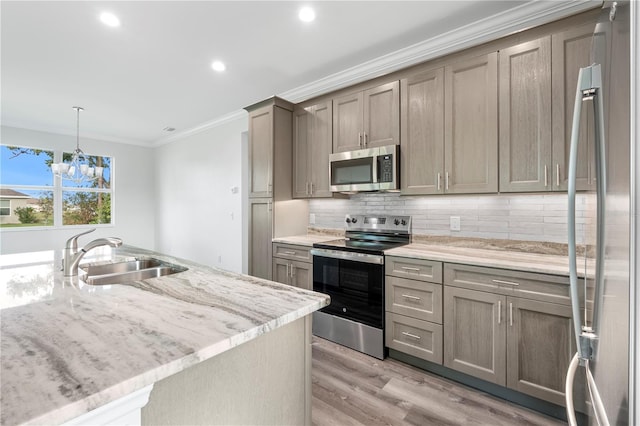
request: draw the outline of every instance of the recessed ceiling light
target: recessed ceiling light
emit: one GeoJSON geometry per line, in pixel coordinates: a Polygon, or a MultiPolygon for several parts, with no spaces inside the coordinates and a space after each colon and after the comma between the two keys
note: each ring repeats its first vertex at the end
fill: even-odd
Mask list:
{"type": "Polygon", "coordinates": [[[106,25],[112,27],[116,27],[120,26],[120,22],[119,18],[115,15],[109,12],[103,12],[100,16],[100,20],[106,25]]]}
{"type": "Polygon", "coordinates": [[[225,71],[226,67],[224,63],[220,61],[216,60],[211,65],[212,69],[218,72],[222,72],[225,71]]]}
{"type": "Polygon", "coordinates": [[[302,7],[304,8],[300,9],[299,14],[298,16],[301,21],[306,22],[312,22],[315,18],[315,13],[313,9],[309,7],[302,7]]]}

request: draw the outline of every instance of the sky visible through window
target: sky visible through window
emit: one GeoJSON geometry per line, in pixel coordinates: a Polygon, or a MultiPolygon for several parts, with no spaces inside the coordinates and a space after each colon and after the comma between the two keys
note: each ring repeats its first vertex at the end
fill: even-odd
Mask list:
{"type": "Polygon", "coordinates": [[[53,186],[53,175],[46,161],[52,158],[52,151],[42,152],[38,155],[32,155],[23,154],[15,156],[15,152],[11,151],[8,146],[2,145],[0,152],[0,183],[5,186],[18,185],[53,186]]]}

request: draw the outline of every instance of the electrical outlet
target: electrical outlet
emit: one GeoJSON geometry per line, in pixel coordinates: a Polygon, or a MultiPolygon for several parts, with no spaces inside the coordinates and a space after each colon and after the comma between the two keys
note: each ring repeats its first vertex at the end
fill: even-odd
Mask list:
{"type": "Polygon", "coordinates": [[[309,213],[309,223],[311,224],[315,224],[315,220],[316,220],[315,214],[311,213],[310,215],[309,213]]]}
{"type": "Polygon", "coordinates": [[[450,219],[450,230],[455,231],[460,231],[461,227],[461,223],[460,218],[459,216],[451,216],[450,219]]]}

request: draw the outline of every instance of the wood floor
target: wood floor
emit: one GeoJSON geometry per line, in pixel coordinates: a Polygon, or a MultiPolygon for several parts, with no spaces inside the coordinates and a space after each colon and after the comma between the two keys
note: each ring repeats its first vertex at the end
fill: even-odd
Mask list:
{"type": "Polygon", "coordinates": [[[384,425],[559,425],[564,423],[476,390],[388,358],[382,361],[319,338],[313,337],[312,353],[313,357],[312,371],[313,389],[312,422],[315,426],[384,425]]]}

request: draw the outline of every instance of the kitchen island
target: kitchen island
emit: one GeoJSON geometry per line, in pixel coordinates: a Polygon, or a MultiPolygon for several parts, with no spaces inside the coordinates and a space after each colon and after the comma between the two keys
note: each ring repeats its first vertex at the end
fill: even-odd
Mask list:
{"type": "Polygon", "coordinates": [[[1,360],[1,421],[3,425],[22,424],[56,424],[68,422],[96,422],[86,416],[122,402],[132,404],[131,394],[139,400],[133,418],[101,417],[117,423],[136,421],[145,424],[285,423],[294,424],[310,423],[311,389],[310,314],[329,303],[329,296],[273,282],[204,266],[192,262],[129,246],[114,249],[100,248],[90,251],[81,264],[105,263],[152,257],[189,269],[172,275],[115,285],[91,286],[78,279],[64,278],[60,269],[62,253],[53,251],[0,256],[1,321],[0,326],[1,360]]]}

